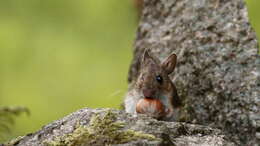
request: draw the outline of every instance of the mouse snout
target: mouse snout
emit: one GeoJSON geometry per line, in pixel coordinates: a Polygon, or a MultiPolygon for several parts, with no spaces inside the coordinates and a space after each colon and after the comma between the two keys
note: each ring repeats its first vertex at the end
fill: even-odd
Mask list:
{"type": "Polygon", "coordinates": [[[144,97],[149,98],[155,98],[155,95],[156,91],[152,89],[143,89],[143,93],[144,97]]]}

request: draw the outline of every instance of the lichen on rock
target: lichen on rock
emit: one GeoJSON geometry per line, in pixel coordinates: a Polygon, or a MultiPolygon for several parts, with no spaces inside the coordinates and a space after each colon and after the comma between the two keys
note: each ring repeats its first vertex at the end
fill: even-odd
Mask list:
{"type": "Polygon", "coordinates": [[[158,120],[142,115],[136,115],[128,114],[123,111],[112,109],[93,109],[85,108],[71,114],[59,120],[53,122],[45,126],[40,130],[22,137],[13,141],[8,144],[10,145],[4,144],[4,146],[72,146],[76,145],[81,146],[109,145],[114,146],[126,146],[145,145],[149,146],[168,145],[183,145],[184,142],[186,146],[197,144],[220,145],[218,146],[227,145],[234,145],[233,143],[228,141],[225,135],[222,134],[220,130],[215,129],[205,126],[174,122],[156,121],[158,120]]]}
{"type": "Polygon", "coordinates": [[[124,128],[125,124],[124,122],[116,122],[116,114],[109,110],[109,112],[108,110],[102,118],[101,115],[97,114],[93,115],[90,120],[89,124],[85,126],[83,125],[78,124],[73,132],[60,137],[53,138],[55,139],[51,141],[44,141],[44,144],[48,146],[73,146],[98,145],[121,144],[129,142],[134,140],[141,139],[152,140],[150,141],[156,140],[160,140],[153,135],[144,133],[139,131],[131,130],[132,129],[121,130],[124,128]]]}

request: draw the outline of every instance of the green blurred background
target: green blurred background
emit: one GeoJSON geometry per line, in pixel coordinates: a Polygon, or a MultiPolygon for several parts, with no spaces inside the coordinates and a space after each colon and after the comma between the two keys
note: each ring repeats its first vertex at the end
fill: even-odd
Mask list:
{"type": "MultiPolygon", "coordinates": [[[[0,106],[13,105],[20,105],[28,107],[31,112],[30,116],[23,115],[17,118],[11,134],[7,134],[6,139],[38,130],[42,126],[52,121],[60,118],[78,109],[85,107],[97,108],[98,107],[109,107],[118,108],[127,88],[127,75],[128,69],[132,55],[132,47],[138,22],[137,12],[133,4],[133,0],[96,0],[68,1],[46,0],[0,0],[0,106]]],[[[249,14],[254,28],[260,35],[260,20],[258,17],[260,0],[248,0],[249,14]]]]}

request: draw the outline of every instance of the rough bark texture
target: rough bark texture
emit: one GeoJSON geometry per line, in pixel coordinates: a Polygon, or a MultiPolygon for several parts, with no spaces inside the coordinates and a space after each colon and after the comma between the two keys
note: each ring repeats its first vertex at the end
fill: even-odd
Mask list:
{"type": "Polygon", "coordinates": [[[166,145],[189,146],[222,146],[226,145],[231,146],[235,144],[227,141],[225,136],[221,134],[220,130],[213,129],[209,127],[183,123],[158,121],[154,119],[141,115],[137,116],[128,114],[122,111],[107,109],[91,109],[85,108],[73,113],[62,119],[45,126],[39,131],[21,138],[13,141],[5,145],[28,146],[37,146],[50,145],[61,146],[65,145],[74,146],[74,145],[81,146],[90,145],[95,146],[106,145],[131,146],[136,145],[149,146],[166,145]],[[123,132],[130,134],[129,139],[125,138],[128,136],[121,137],[123,132]],[[78,130],[80,126],[85,128],[84,129],[78,130]],[[121,125],[116,128],[115,125],[121,125]],[[108,130],[112,125],[112,129],[108,130]],[[124,141],[121,140],[125,137],[124,141]]]}
{"type": "Polygon", "coordinates": [[[245,4],[243,0],[145,0],[142,18],[138,30],[133,59],[129,74],[129,82],[132,83],[138,75],[140,58],[144,48],[151,48],[153,53],[162,59],[169,55],[170,53],[175,52],[178,57],[178,64],[172,78],[176,85],[181,98],[184,102],[184,106],[179,120],[189,122],[206,125],[210,125],[217,128],[223,129],[226,134],[236,143],[242,145],[256,145],[260,143],[260,62],[260,58],[258,54],[258,46],[256,36],[249,23],[247,11],[245,4]]]}

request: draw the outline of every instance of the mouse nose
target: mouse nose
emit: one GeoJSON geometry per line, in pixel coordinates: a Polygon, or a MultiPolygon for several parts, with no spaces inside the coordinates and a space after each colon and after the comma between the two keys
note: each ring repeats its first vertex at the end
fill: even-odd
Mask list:
{"type": "Polygon", "coordinates": [[[155,90],[151,89],[144,89],[143,92],[144,97],[149,98],[154,98],[155,94],[155,90]]]}

